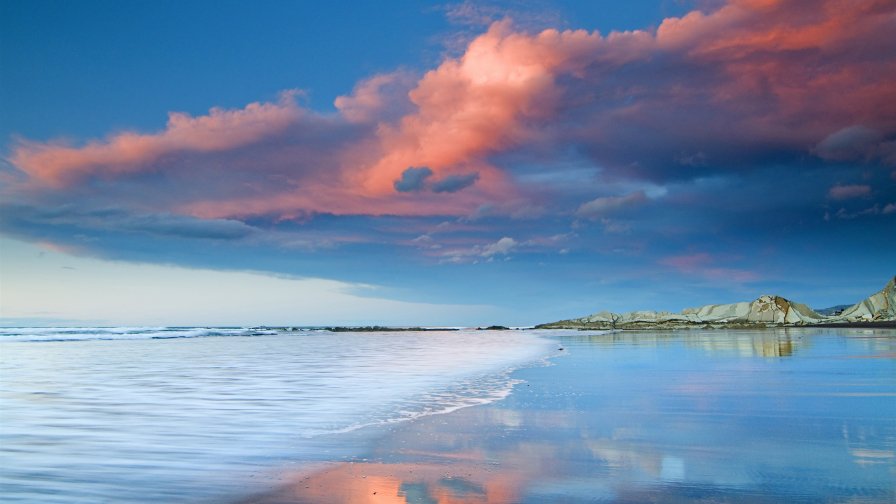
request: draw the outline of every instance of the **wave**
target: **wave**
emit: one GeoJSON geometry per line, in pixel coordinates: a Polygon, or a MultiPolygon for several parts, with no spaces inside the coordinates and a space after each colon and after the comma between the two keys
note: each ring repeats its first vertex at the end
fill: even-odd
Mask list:
{"type": "Polygon", "coordinates": [[[400,423],[414,420],[424,417],[451,413],[465,408],[489,404],[502,400],[509,396],[515,387],[526,381],[511,378],[512,372],[525,367],[550,364],[548,358],[544,358],[528,361],[514,367],[510,367],[499,373],[461,381],[448,388],[441,390],[435,390],[408,398],[400,404],[390,404],[389,410],[366,420],[342,427],[319,429],[306,429],[300,433],[302,437],[309,438],[324,435],[344,434],[365,428],[400,423]]]}
{"type": "Polygon", "coordinates": [[[553,341],[525,331],[400,332],[373,334],[291,328],[213,327],[113,327],[67,328],[0,328],[0,341],[82,341],[94,339],[124,340],[108,345],[65,343],[50,349],[39,343],[14,343],[0,348],[0,374],[10,379],[0,381],[0,401],[6,414],[0,451],[0,467],[0,487],[25,488],[23,501],[48,501],[46,495],[65,496],[56,502],[160,502],[176,500],[216,501],[212,493],[236,488],[272,460],[297,460],[310,462],[357,454],[357,444],[398,423],[504,399],[520,383],[512,373],[517,368],[538,364],[558,352],[553,341]],[[149,353],[143,338],[197,338],[189,345],[158,341],[149,353]],[[154,477],[134,480],[133,460],[154,477]],[[36,484],[34,474],[47,474],[36,484]],[[272,333],[269,337],[238,337],[272,333]]]}
{"type": "Polygon", "coordinates": [[[166,339],[233,336],[254,336],[278,334],[282,330],[267,328],[224,327],[67,327],[2,327],[0,331],[0,342],[66,342],[100,340],[129,340],[152,339],[166,339]]]}

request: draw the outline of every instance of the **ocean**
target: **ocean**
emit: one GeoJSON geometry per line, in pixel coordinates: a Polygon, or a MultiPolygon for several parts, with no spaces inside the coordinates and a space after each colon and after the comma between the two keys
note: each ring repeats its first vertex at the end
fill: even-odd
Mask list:
{"type": "Polygon", "coordinates": [[[474,331],[365,333],[229,328],[96,328],[92,329],[4,329],[0,338],[0,495],[5,502],[234,502],[263,504],[289,502],[482,502],[542,504],[559,502],[792,503],[887,503],[896,501],[896,330],[814,329],[605,332],[551,331],[474,331]]]}
{"type": "Polygon", "coordinates": [[[516,331],[471,331],[370,333],[232,328],[118,328],[0,328],[0,494],[5,502],[84,503],[109,502],[191,502],[215,500],[266,484],[280,466],[350,456],[356,439],[346,442],[350,434],[368,426],[367,433],[408,420],[505,398],[516,381],[509,375],[515,368],[541,361],[556,350],[553,342],[531,333],[516,331]]]}

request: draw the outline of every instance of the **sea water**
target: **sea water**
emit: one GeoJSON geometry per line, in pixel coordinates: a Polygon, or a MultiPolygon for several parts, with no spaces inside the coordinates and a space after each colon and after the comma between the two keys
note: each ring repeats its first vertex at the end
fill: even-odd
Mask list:
{"type": "Polygon", "coordinates": [[[890,504],[896,502],[896,331],[856,329],[789,329],[640,331],[599,334],[572,331],[549,333],[565,349],[550,359],[552,365],[520,368],[512,376],[521,381],[505,399],[445,415],[423,417],[371,441],[369,450],[356,459],[300,480],[278,492],[240,501],[255,504],[279,504],[283,502],[364,502],[538,504],[574,503],[777,504],[890,504]]]}
{"type": "MultiPolygon", "coordinates": [[[[258,496],[291,482],[292,467],[307,475],[301,464],[349,460],[352,478],[380,469],[392,480],[400,474],[388,464],[445,464],[431,482],[412,471],[397,486],[396,502],[430,502],[449,494],[457,502],[496,502],[540,504],[563,502],[896,503],[896,330],[813,329],[623,332],[599,334],[586,332],[490,331],[379,333],[284,332],[273,330],[186,328],[97,329],[91,330],[8,330],[0,338],[0,497],[7,502],[234,502],[247,495],[258,496]]],[[[328,499],[339,488],[324,488],[328,499]]]]}
{"type": "Polygon", "coordinates": [[[528,504],[579,502],[641,503],[646,502],[758,504],[773,503],[804,504],[814,503],[885,504],[896,502],[896,330],[888,329],[792,329],[644,331],[603,334],[571,333],[559,337],[565,350],[552,367],[530,367],[513,375],[527,383],[505,400],[489,406],[504,427],[492,456],[502,447],[505,461],[526,460],[526,465],[545,468],[521,484],[523,488],[513,502],[528,504]]]}
{"type": "Polygon", "coordinates": [[[336,459],[353,454],[345,435],[366,427],[396,425],[402,421],[505,398],[515,383],[510,374],[514,368],[540,360],[555,350],[552,342],[531,333],[516,331],[477,331],[372,333],[230,328],[34,328],[0,329],[0,494],[5,502],[203,502],[252,491],[252,480],[263,490],[272,470],[284,464],[336,459]]]}

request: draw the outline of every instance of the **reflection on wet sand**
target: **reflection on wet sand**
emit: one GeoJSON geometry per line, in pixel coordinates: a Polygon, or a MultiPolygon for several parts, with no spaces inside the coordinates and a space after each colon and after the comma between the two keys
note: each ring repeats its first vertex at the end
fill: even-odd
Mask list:
{"type": "Polygon", "coordinates": [[[555,360],[556,366],[524,370],[519,376],[527,381],[503,402],[427,417],[389,432],[365,451],[365,458],[337,463],[319,471],[296,475],[284,487],[242,502],[246,504],[327,503],[455,504],[585,502],[757,503],[786,502],[842,502],[883,503],[896,501],[896,427],[892,422],[896,409],[891,400],[896,388],[886,360],[841,359],[841,355],[879,355],[891,350],[892,341],[869,346],[862,340],[822,339],[812,342],[806,334],[775,332],[759,335],[737,332],[711,342],[706,334],[676,334],[577,336],[563,339],[569,355],[555,360]],[[664,347],[662,352],[642,352],[651,345],[664,347]],[[809,356],[794,367],[780,364],[809,356]],[[652,360],[657,355],[673,355],[672,360],[652,360]],[[843,392],[864,392],[865,396],[851,396],[843,392]],[[718,359],[719,352],[738,357],[718,359]],[[784,360],[768,360],[772,357],[793,356],[784,360]]]}
{"type": "Polygon", "coordinates": [[[457,462],[450,464],[346,463],[300,479],[294,484],[248,502],[263,504],[295,502],[381,504],[429,503],[450,504],[458,503],[475,504],[518,502],[521,476],[508,473],[487,478],[487,469],[476,462],[457,462]]]}
{"type": "MultiPolygon", "coordinates": [[[[781,493],[754,491],[758,472],[736,464],[724,466],[725,474],[712,474],[712,467],[734,454],[722,448],[690,467],[688,461],[694,454],[672,455],[625,439],[635,437],[630,433],[603,439],[571,438],[540,442],[513,440],[511,431],[501,435],[494,428],[502,416],[500,410],[492,410],[491,415],[456,418],[447,423],[428,421],[398,435],[388,436],[387,441],[370,455],[375,459],[344,462],[313,473],[294,476],[291,483],[273,492],[243,502],[243,504],[329,503],[392,504],[504,504],[522,502],[658,502],[714,502],[749,503],[781,502],[781,493]],[[463,451],[478,440],[449,432],[460,425],[480,425],[489,433],[478,441],[487,447],[463,451]],[[412,449],[395,449],[410,444],[412,449]]],[[[881,464],[893,466],[892,452],[884,450],[852,449],[857,464],[881,464]]],[[[886,489],[856,488],[856,492],[866,497],[855,502],[890,502],[886,489]]],[[[790,502],[809,502],[813,497],[811,491],[805,494],[783,492],[790,502]]],[[[774,474],[776,464],[772,463],[764,470],[774,474]]]]}

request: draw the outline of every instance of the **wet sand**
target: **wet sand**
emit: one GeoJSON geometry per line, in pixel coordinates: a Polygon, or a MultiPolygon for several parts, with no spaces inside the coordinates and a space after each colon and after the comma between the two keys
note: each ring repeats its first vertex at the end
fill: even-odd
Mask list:
{"type": "Polygon", "coordinates": [[[555,365],[520,370],[516,376],[523,380],[505,400],[421,419],[396,427],[362,449],[359,457],[288,476],[286,483],[270,492],[239,501],[243,504],[328,503],[457,503],[640,502],[705,503],[826,502],[881,503],[896,501],[896,383],[892,382],[896,331],[854,331],[845,338],[834,330],[742,331],[679,334],[578,336],[561,339],[565,355],[554,359],[555,365]]]}

